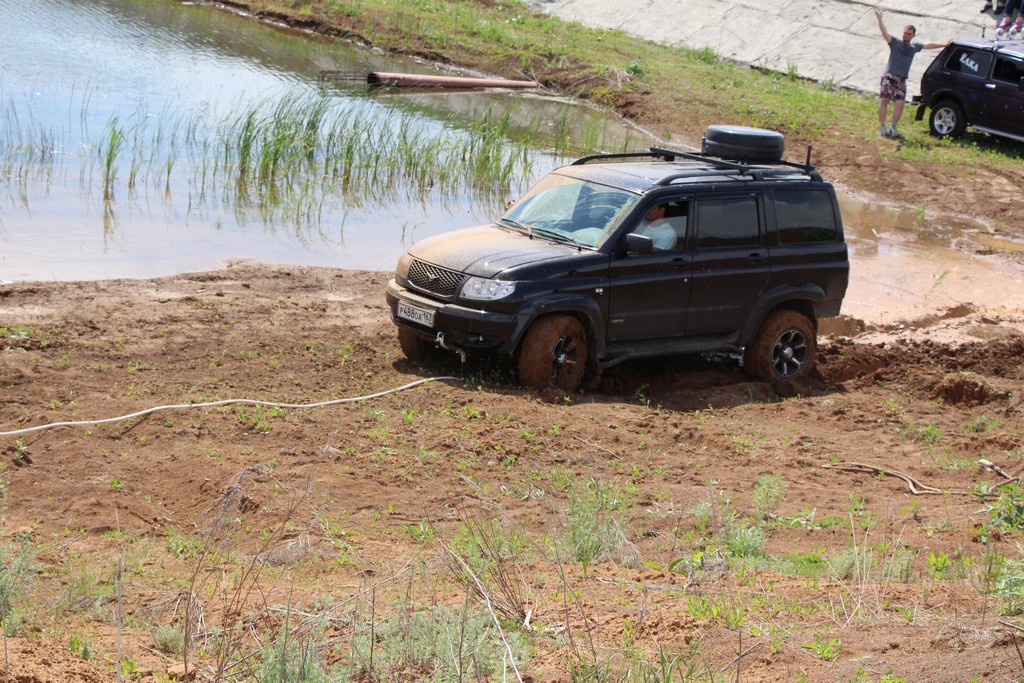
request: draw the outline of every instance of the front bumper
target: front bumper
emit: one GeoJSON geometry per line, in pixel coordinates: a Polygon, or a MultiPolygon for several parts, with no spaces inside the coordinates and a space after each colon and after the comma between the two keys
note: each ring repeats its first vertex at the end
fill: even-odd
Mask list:
{"type": "Polygon", "coordinates": [[[401,286],[393,279],[387,283],[385,294],[392,323],[414,331],[426,338],[437,340],[440,332],[445,346],[458,348],[471,352],[485,352],[499,354],[512,354],[527,321],[517,314],[492,312],[436,301],[419,295],[401,286]],[[429,327],[398,317],[397,308],[400,301],[419,309],[433,312],[433,326],[429,327]]]}

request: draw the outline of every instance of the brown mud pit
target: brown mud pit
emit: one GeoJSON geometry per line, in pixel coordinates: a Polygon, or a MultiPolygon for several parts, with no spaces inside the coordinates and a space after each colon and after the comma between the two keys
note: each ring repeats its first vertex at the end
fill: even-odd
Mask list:
{"type": "MultiPolygon", "coordinates": [[[[530,539],[509,560],[533,644],[532,658],[518,662],[523,680],[570,680],[570,665],[657,661],[659,651],[687,654],[700,676],[757,681],[878,680],[888,671],[909,681],[1018,680],[1023,672],[1001,602],[986,584],[986,549],[1016,560],[1017,533],[992,534],[988,548],[980,539],[986,503],[969,493],[1006,480],[978,463],[985,458],[1014,478],[1024,470],[1021,314],[963,307],[886,329],[862,320],[823,340],[819,378],[803,387],[773,387],[747,379],[736,357],[721,355],[626,363],[606,371],[599,389],[569,396],[521,390],[504,364],[444,362],[424,368],[403,359],[382,298],[386,274],[237,263],[223,270],[151,280],[8,285],[0,293],[0,430],[114,417],[154,407],[237,398],[299,404],[366,396],[429,377],[466,374],[365,400],[297,410],[242,404],[162,410],[124,421],[59,427],[3,437],[4,542],[33,542],[38,571],[15,604],[24,620],[3,661],[14,681],[112,680],[119,645],[135,679],[160,680],[183,665],[183,655],[157,648],[156,630],[183,621],[189,592],[199,678],[216,679],[218,642],[244,662],[288,626],[294,639],[314,639],[327,662],[354,663],[349,645],[375,624],[383,653],[383,626],[447,607],[486,614],[486,607],[449,569],[465,525],[500,523],[503,537],[530,539]],[[568,534],[571,501],[586,500],[586,491],[603,491],[616,501],[603,533],[607,554],[588,564],[553,559],[568,534]],[[777,503],[754,497],[756,482],[773,473],[781,477],[777,503]],[[744,524],[765,534],[743,557],[736,533],[744,524]],[[311,615],[321,613],[325,630],[311,636],[311,615]],[[217,553],[197,553],[199,538],[217,553]]],[[[393,680],[416,680],[426,672],[411,665],[388,674],[393,680]]]]}

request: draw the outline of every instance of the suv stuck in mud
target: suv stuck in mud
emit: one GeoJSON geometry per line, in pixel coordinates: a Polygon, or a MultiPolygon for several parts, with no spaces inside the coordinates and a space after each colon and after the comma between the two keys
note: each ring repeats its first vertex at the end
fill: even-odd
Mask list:
{"type": "Polygon", "coordinates": [[[747,373],[765,381],[806,379],[815,369],[818,319],[838,315],[848,281],[848,255],[835,191],[810,164],[783,161],[784,136],[774,131],[736,126],[710,126],[700,154],[653,148],[645,152],[589,156],[547,174],[494,223],[430,237],[414,245],[400,260],[385,293],[404,354],[414,360],[446,349],[464,354],[489,353],[512,357],[522,385],[571,391],[600,375],[601,369],[630,358],[713,351],[742,352],[747,373]]]}

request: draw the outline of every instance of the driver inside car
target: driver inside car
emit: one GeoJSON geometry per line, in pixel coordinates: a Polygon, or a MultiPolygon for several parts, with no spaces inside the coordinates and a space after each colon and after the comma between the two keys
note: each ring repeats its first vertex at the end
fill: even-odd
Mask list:
{"type": "Polygon", "coordinates": [[[651,238],[654,250],[663,251],[674,249],[680,236],[685,233],[685,216],[667,217],[668,204],[660,204],[651,208],[644,217],[634,232],[651,238]]]}

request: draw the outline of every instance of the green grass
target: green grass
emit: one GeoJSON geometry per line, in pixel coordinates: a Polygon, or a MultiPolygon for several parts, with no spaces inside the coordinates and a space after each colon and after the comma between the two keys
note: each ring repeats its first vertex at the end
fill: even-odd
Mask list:
{"type": "MultiPolygon", "coordinates": [[[[582,144],[560,130],[575,125],[570,114],[554,133],[547,132],[546,122],[528,112],[521,123],[515,106],[498,113],[488,110],[470,122],[453,115],[438,125],[415,110],[398,105],[342,104],[328,93],[307,93],[236,105],[227,114],[204,111],[165,111],[155,123],[141,110],[121,119],[113,116],[99,138],[80,140],[81,146],[96,150],[77,170],[83,191],[99,191],[104,202],[132,198],[148,190],[165,202],[178,192],[177,200],[194,209],[218,202],[258,211],[264,219],[289,219],[300,225],[319,225],[324,208],[340,200],[345,207],[388,206],[404,200],[415,203],[430,198],[453,205],[467,197],[477,205],[499,208],[530,177],[536,153],[543,148],[561,156],[592,152],[605,143],[602,132],[591,127],[582,144]],[[128,190],[119,198],[118,189],[128,190]]],[[[32,127],[15,127],[13,123],[32,119],[30,113],[17,111],[12,103],[0,116],[9,143],[0,152],[0,178],[15,197],[41,177],[66,176],[72,161],[37,152],[44,143],[32,127]]]]}

